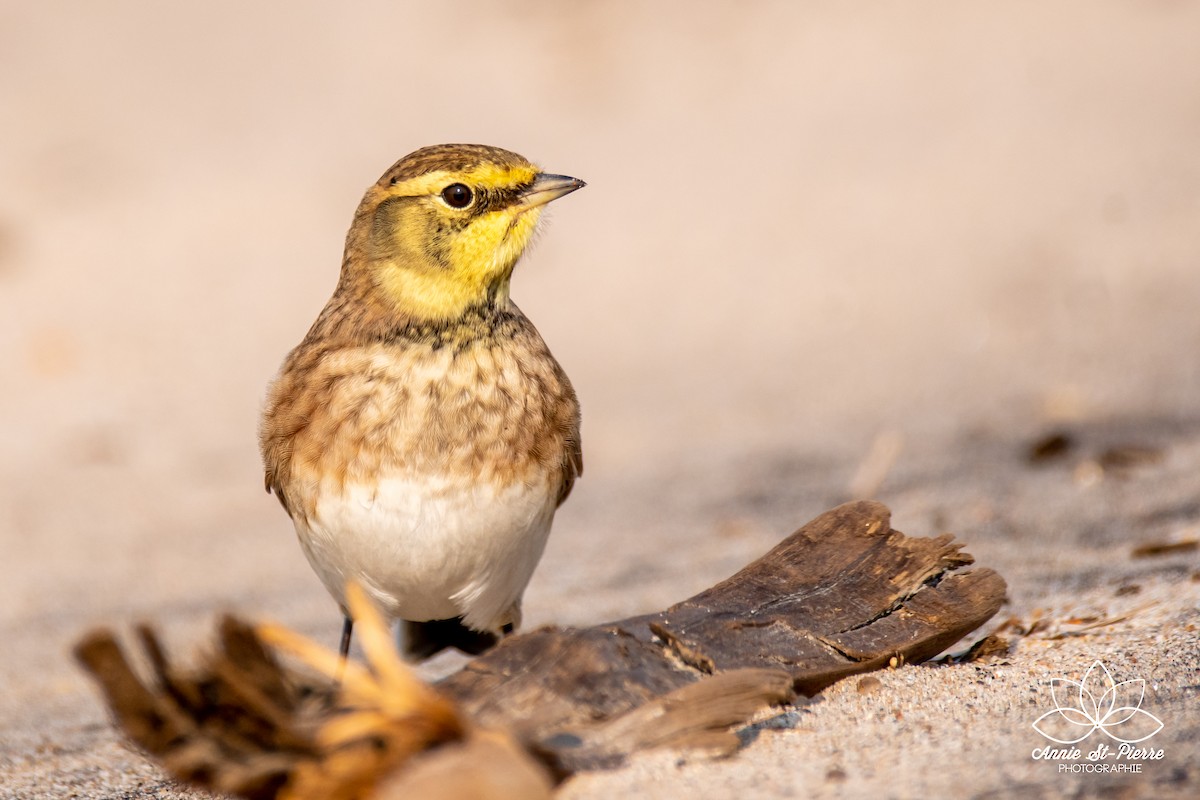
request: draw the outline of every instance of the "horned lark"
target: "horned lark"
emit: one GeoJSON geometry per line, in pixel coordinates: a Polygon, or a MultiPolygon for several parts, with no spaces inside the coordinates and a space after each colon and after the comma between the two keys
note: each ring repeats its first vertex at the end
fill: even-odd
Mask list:
{"type": "Polygon", "coordinates": [[[458,144],[427,147],[402,158],[367,190],[348,232],[340,278],[333,296],[269,388],[259,433],[266,485],[290,515],[307,560],[346,614],[341,650],[348,651],[352,623],[343,594],[348,579],[357,580],[387,616],[406,621],[406,648],[413,657],[425,657],[449,645],[477,653],[520,624],[522,595],[541,556],[555,513],[582,470],[579,406],[569,380],[534,327],[509,297],[511,273],[534,233],[544,205],[585,185],[579,179],[546,173],[517,154],[494,147],[458,144]]]}

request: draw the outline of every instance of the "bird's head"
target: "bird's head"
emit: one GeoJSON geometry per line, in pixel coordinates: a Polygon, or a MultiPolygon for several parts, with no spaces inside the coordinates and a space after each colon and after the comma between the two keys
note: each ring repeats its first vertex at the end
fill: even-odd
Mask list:
{"type": "Polygon", "coordinates": [[[343,276],[365,286],[393,312],[414,320],[452,320],[468,309],[486,303],[507,303],[511,272],[530,241],[545,204],[586,185],[578,179],[545,173],[520,155],[498,148],[480,145],[452,144],[427,147],[413,152],[392,166],[365,194],[349,233],[343,276]]]}

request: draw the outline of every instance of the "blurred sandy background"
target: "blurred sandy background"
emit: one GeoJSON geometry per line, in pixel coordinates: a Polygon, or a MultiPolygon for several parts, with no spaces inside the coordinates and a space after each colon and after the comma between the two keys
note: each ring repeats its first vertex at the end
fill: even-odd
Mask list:
{"type": "MultiPolygon", "coordinates": [[[[1057,589],[1078,589],[1074,568],[1105,569],[1107,549],[1090,561],[1078,546],[1125,547],[1124,512],[1167,509],[1145,532],[1173,536],[1200,524],[1200,4],[1187,2],[823,3],[231,3],[17,3],[0,3],[0,554],[0,795],[146,796],[167,791],[156,773],[114,740],[93,694],[66,657],[69,642],[90,624],[153,618],[193,642],[222,607],[274,616],[332,644],[339,618],[302,558],[285,515],[263,491],[254,431],[265,384],[333,291],[346,227],[364,188],[397,158],[422,145],[457,140],[505,146],[590,185],[557,206],[536,250],[520,265],[512,291],[570,373],[583,401],[587,473],[564,510],[526,601],[529,622],[592,623],[680,599],[732,570],[845,495],[857,465],[881,431],[904,443],[894,471],[878,490],[901,530],[925,536],[947,526],[1011,581],[1015,613],[1029,613],[1057,589]],[[996,480],[1018,481],[1023,443],[1060,422],[1166,447],[1167,461],[1115,491],[1089,495],[1066,473],[1049,489],[998,493],[996,480]],[[1033,564],[1062,567],[1045,581],[1023,572],[1033,564]],[[1084,526],[1072,504],[1093,509],[1084,526]]],[[[1184,579],[1192,557],[1158,587],[1180,616],[1195,621],[1196,589],[1184,579]]],[[[800,786],[798,750],[760,794],[781,796],[800,786]]],[[[847,767],[846,793],[871,790],[873,777],[847,767]]],[[[578,796],[609,796],[602,780],[578,796]]],[[[971,791],[1014,785],[1004,775],[971,791]]]]}

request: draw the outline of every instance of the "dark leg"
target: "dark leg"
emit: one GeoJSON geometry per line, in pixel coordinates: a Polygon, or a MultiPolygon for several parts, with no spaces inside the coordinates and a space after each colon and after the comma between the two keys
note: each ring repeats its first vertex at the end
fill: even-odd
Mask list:
{"type": "Polygon", "coordinates": [[[347,661],[349,653],[351,641],[353,625],[353,621],[349,616],[345,616],[343,626],[339,650],[340,660],[338,674],[335,681],[335,685],[340,685],[347,661]]]}
{"type": "Polygon", "coordinates": [[[339,651],[340,656],[343,662],[348,658],[351,642],[353,624],[353,620],[347,615],[344,620],[339,651]]]}

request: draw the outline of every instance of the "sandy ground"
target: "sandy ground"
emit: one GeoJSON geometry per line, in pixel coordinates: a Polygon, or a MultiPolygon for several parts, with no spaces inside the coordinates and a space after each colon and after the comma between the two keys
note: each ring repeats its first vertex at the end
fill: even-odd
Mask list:
{"type": "MultiPolygon", "coordinates": [[[[569,783],[566,797],[1192,797],[1200,792],[1200,561],[1196,551],[1133,559],[1136,545],[1200,537],[1200,4],[1185,2],[745,4],[357,4],[352,11],[304,3],[212,3],[0,4],[0,407],[0,797],[189,797],[115,737],[96,695],[68,658],[69,644],[89,626],[155,619],[186,653],[223,608],[277,618],[333,645],[339,622],[274,500],[263,494],[253,431],[265,383],[330,294],[346,227],[363,188],[400,155],[434,141],[480,141],[511,148],[590,185],[560,204],[536,251],[520,266],[513,293],[566,366],[584,402],[587,473],[564,510],[525,601],[528,623],[591,623],[664,606],[729,574],[803,522],[850,495],[855,473],[880,436],[901,448],[875,495],[893,508],[895,527],[915,536],[951,531],[1009,580],[1011,601],[997,620],[1045,621],[1002,660],[886,671],[873,691],[850,680],[749,731],[739,757],[717,763],[666,752],[569,783]],[[1144,709],[1164,723],[1139,774],[1072,773],[1030,754],[1048,743],[1030,726],[1050,708],[1049,680],[1080,677],[1098,659],[1120,680],[1145,679],[1144,709]],[[1062,460],[1034,467],[1023,459],[1028,442],[1061,426],[1077,444],[1062,460]],[[1106,449],[1134,445],[1158,455],[1123,469],[1099,466],[1106,449]]],[[[430,675],[461,663],[441,657],[430,675]]]]}

